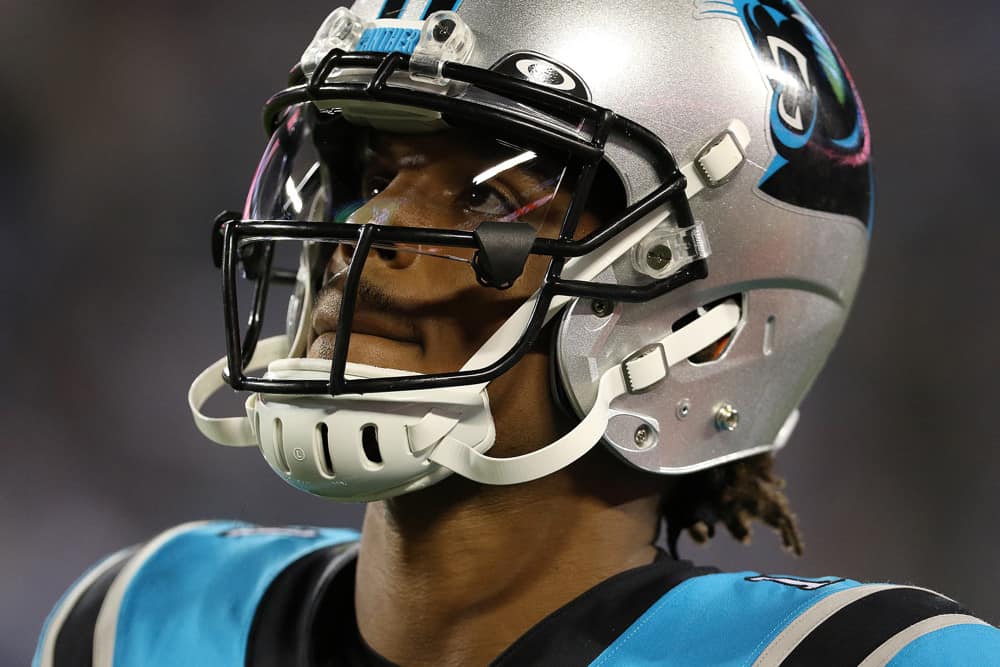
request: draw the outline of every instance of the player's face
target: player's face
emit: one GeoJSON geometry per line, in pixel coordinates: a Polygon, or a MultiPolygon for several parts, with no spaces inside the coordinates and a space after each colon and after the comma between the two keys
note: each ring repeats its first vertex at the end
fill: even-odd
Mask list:
{"type": "MultiPolygon", "coordinates": [[[[449,229],[472,231],[482,220],[515,220],[533,225],[541,236],[556,237],[572,195],[561,182],[563,167],[512,145],[479,139],[468,131],[453,130],[431,134],[408,135],[371,132],[362,155],[359,202],[365,202],[346,218],[349,222],[449,229]]],[[[549,262],[547,257],[530,256],[523,274],[508,291],[482,287],[477,282],[470,263],[473,250],[399,245],[372,251],[366,260],[355,312],[348,361],[424,373],[457,371],[538,287],[549,262]]],[[[324,286],[316,300],[308,357],[331,358],[346,270],[352,260],[353,246],[344,244],[337,247],[327,263],[324,286]]],[[[576,236],[594,229],[598,221],[585,213],[576,236]]]]}
{"type": "MultiPolygon", "coordinates": [[[[466,132],[452,131],[424,136],[372,134],[363,164],[359,199],[366,202],[345,218],[352,222],[472,230],[482,220],[515,220],[532,224],[541,236],[556,237],[573,193],[561,182],[562,166],[531,158],[525,150],[482,140],[466,132]]],[[[366,261],[357,300],[348,357],[348,361],[422,373],[457,371],[539,286],[549,263],[548,257],[530,256],[521,277],[507,291],[479,286],[470,262],[472,251],[450,248],[398,247],[372,250],[366,261]]],[[[549,346],[540,343],[511,369],[490,384],[488,389],[497,435],[492,455],[509,456],[526,453],[562,435],[571,426],[554,404],[549,387],[549,346]]],[[[352,260],[352,246],[340,244],[327,262],[324,285],[316,299],[307,356],[331,359],[346,269],[352,260]]],[[[583,213],[575,234],[578,238],[598,227],[594,215],[583,213]]]]}

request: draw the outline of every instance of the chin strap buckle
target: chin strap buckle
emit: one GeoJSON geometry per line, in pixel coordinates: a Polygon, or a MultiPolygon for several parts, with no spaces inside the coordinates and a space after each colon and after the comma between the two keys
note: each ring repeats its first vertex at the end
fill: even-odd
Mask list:
{"type": "Polygon", "coordinates": [[[706,144],[691,163],[681,170],[689,182],[688,193],[690,197],[702,187],[716,188],[728,183],[739,171],[746,162],[746,150],[750,142],[749,128],[740,120],[733,120],[728,127],[706,144]],[[702,186],[692,188],[692,184],[702,186]]]}
{"type": "Polygon", "coordinates": [[[669,366],[664,345],[660,343],[655,343],[639,350],[625,360],[621,365],[626,388],[629,394],[638,394],[650,389],[669,375],[669,366]]]}
{"type": "Polygon", "coordinates": [[[671,367],[689,358],[733,330],[738,326],[741,315],[741,308],[735,301],[729,300],[717,306],[689,324],[671,333],[661,340],[645,347],[628,357],[620,366],[625,388],[629,394],[642,393],[667,378],[671,367]]]}

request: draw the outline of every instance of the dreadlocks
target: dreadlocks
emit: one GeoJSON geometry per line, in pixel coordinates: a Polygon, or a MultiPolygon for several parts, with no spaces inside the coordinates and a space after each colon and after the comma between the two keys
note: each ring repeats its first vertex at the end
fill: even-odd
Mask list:
{"type": "Polygon", "coordinates": [[[795,515],[791,512],[788,500],[783,491],[784,481],[773,470],[773,457],[769,454],[763,454],[675,478],[669,490],[662,498],[660,511],[667,528],[667,546],[672,556],[677,558],[677,541],[685,530],[695,542],[702,543],[714,536],[716,524],[721,522],[735,539],[744,543],[749,542],[752,520],[759,520],[779,533],[785,548],[797,555],[803,554],[803,546],[795,515]]]}

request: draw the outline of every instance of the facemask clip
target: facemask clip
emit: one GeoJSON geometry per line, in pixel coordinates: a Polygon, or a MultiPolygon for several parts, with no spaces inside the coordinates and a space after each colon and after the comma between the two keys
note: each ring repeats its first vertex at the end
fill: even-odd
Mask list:
{"type": "Polygon", "coordinates": [[[348,8],[340,7],[335,10],[326,18],[302,56],[300,66],[306,77],[310,77],[327,54],[336,49],[348,52],[354,50],[366,28],[366,22],[348,8]]]}
{"type": "Polygon", "coordinates": [[[478,282],[484,286],[504,290],[510,288],[522,273],[526,262],[538,233],[529,223],[520,223],[487,221],[479,224],[474,233],[479,248],[472,259],[472,263],[478,282]]]}
{"type": "Polygon", "coordinates": [[[467,63],[475,49],[476,40],[473,31],[454,11],[438,11],[426,17],[419,41],[411,57],[409,67],[410,76],[415,80],[446,86],[452,82],[441,75],[445,62],[467,63]]]}

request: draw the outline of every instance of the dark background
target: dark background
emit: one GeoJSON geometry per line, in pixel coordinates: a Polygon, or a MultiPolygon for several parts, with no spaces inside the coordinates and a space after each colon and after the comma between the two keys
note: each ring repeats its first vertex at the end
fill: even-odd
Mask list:
{"type": "MultiPolygon", "coordinates": [[[[186,392],[192,376],[225,352],[217,272],[209,262],[209,222],[221,208],[239,208],[264,140],[257,113],[264,99],[279,87],[333,3],[266,3],[259,0],[160,3],[0,0],[0,222],[3,379],[0,385],[0,665],[26,665],[44,617],[61,592],[95,559],[182,521],[228,516],[266,523],[358,525],[360,508],[333,504],[296,493],[270,472],[257,452],[215,448],[196,433],[186,408],[186,392]]],[[[774,535],[759,529],[749,549],[722,537],[706,549],[684,544],[684,556],[730,568],[918,583],[952,595],[994,623],[1000,622],[997,519],[1000,470],[997,285],[997,213],[1000,71],[996,35],[1000,5],[987,2],[812,0],[809,6],[837,43],[853,72],[870,114],[878,179],[878,208],[868,273],[843,339],[805,405],[799,430],[778,461],[806,535],[807,556],[797,561],[782,552],[774,535]]]]}

